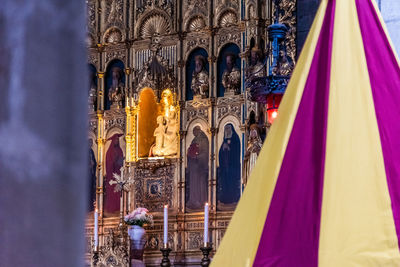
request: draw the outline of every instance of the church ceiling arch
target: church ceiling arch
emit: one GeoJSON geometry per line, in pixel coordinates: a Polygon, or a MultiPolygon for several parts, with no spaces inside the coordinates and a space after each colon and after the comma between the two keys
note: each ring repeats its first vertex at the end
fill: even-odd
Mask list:
{"type": "Polygon", "coordinates": [[[171,33],[172,29],[172,22],[170,17],[164,11],[158,10],[153,10],[145,14],[138,20],[137,35],[139,38],[146,39],[155,36],[165,35],[171,33]]]}

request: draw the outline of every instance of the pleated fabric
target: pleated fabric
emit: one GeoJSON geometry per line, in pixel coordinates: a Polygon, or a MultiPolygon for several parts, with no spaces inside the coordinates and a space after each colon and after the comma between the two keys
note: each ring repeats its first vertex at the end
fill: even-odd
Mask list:
{"type": "Polygon", "coordinates": [[[313,24],[279,109],[279,116],[274,122],[243,195],[239,202],[226,233],[210,266],[288,266],[312,267],[321,266],[400,266],[399,238],[400,234],[400,121],[400,69],[398,60],[374,0],[322,0],[313,24]]]}

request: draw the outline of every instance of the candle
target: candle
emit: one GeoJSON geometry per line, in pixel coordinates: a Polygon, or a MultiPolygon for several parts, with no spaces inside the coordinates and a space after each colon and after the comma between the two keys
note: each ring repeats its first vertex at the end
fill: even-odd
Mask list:
{"type": "Polygon", "coordinates": [[[204,246],[207,247],[208,241],[208,231],[209,215],[209,205],[207,202],[204,207],[204,246]]]}
{"type": "Polygon", "coordinates": [[[98,211],[96,208],[94,215],[94,242],[95,250],[98,246],[98,211]]]}
{"type": "Polygon", "coordinates": [[[164,247],[166,248],[168,245],[168,205],[165,205],[164,208],[164,240],[163,238],[164,242],[164,247]]]}

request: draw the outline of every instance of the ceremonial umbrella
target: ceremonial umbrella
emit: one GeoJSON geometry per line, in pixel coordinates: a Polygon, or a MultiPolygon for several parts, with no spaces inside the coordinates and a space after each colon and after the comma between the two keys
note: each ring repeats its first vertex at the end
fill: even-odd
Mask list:
{"type": "Polygon", "coordinates": [[[279,109],[279,115],[272,127],[245,190],[223,239],[210,266],[271,266],[298,267],[329,266],[335,267],[352,266],[400,266],[399,238],[400,232],[400,72],[399,63],[374,0],[322,0],[315,19],[279,109]]]}

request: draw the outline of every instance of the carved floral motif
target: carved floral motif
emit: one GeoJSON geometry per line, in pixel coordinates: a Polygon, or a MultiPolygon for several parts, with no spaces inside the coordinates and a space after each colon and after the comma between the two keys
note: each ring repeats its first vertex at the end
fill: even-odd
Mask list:
{"type": "Polygon", "coordinates": [[[109,24],[119,24],[123,22],[123,0],[109,0],[107,1],[106,2],[106,22],[109,24]]]}
{"type": "Polygon", "coordinates": [[[115,51],[110,51],[106,53],[106,64],[112,60],[115,59],[119,59],[123,61],[124,62],[126,58],[126,54],[125,51],[121,50],[113,50],[115,51]]]}
{"type": "Polygon", "coordinates": [[[230,42],[235,43],[239,45],[241,41],[241,37],[239,32],[234,33],[230,32],[228,33],[223,33],[217,37],[217,46],[220,47],[224,45],[225,44],[230,42]]]}
{"type": "Polygon", "coordinates": [[[163,164],[157,160],[156,162],[148,162],[143,164],[150,164],[146,167],[140,163],[136,166],[134,173],[135,185],[135,202],[139,205],[153,211],[162,211],[164,205],[167,204],[172,207],[173,203],[173,197],[174,192],[173,187],[173,179],[175,172],[175,164],[157,167],[157,164],[163,164]]]}
{"type": "Polygon", "coordinates": [[[189,232],[188,235],[188,247],[186,247],[190,250],[198,250],[203,244],[203,233],[201,232],[189,232]]]}

